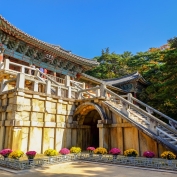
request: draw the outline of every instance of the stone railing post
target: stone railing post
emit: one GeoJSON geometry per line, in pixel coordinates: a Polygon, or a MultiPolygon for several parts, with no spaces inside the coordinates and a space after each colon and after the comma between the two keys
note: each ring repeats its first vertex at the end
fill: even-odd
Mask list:
{"type": "Polygon", "coordinates": [[[38,86],[38,81],[34,81],[33,84],[33,91],[39,92],[37,91],[39,91],[38,86]]]}
{"type": "Polygon", "coordinates": [[[34,75],[39,77],[40,75],[39,69],[37,67],[34,73],[34,75]]]}
{"type": "Polygon", "coordinates": [[[56,96],[61,96],[61,87],[58,86],[56,92],[56,96]]]}
{"type": "Polygon", "coordinates": [[[50,80],[46,80],[46,84],[45,91],[46,94],[51,94],[51,81],[50,80]]]}
{"type": "Polygon", "coordinates": [[[82,88],[85,89],[85,82],[83,82],[82,88]]]}
{"type": "Polygon", "coordinates": [[[105,84],[101,84],[100,89],[100,97],[103,97],[107,98],[106,91],[106,85],[105,84]]]}
{"type": "Polygon", "coordinates": [[[127,98],[129,102],[133,103],[132,96],[132,95],[133,94],[129,93],[127,95],[128,98],[127,98]]]}
{"type": "Polygon", "coordinates": [[[19,88],[24,89],[25,85],[25,74],[23,73],[18,73],[16,83],[16,88],[19,88]]]}
{"type": "Polygon", "coordinates": [[[4,64],[4,68],[5,70],[9,70],[9,61],[10,63],[9,59],[5,59],[4,64]]]}
{"type": "Polygon", "coordinates": [[[21,66],[20,71],[21,73],[25,73],[25,67],[23,66],[21,66]]]}
{"type": "MultiPolygon", "coordinates": [[[[96,97],[100,97],[100,88],[98,88],[96,91],[96,97]]],[[[96,86],[99,87],[98,85],[96,86]]]]}
{"type": "Polygon", "coordinates": [[[71,76],[67,75],[65,77],[65,85],[68,89],[68,92],[67,97],[70,98],[71,98],[71,90],[70,81],[70,77],[71,76]]]}
{"type": "Polygon", "coordinates": [[[65,84],[66,88],[68,86],[70,86],[70,77],[71,76],[67,75],[65,77],[65,84]]]}

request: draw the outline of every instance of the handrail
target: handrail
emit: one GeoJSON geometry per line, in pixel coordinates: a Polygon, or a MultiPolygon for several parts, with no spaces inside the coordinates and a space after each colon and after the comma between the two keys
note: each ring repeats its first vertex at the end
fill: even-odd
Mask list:
{"type": "Polygon", "coordinates": [[[154,116],[148,113],[142,109],[130,102],[118,95],[110,90],[106,88],[106,91],[118,98],[122,101],[126,103],[132,107],[136,110],[139,110],[137,111],[141,112],[148,117],[155,120],[157,122],[169,130],[176,134],[177,134],[177,130],[176,130],[172,128],[167,124],[154,116]]]}
{"type": "Polygon", "coordinates": [[[147,107],[154,112],[167,119],[176,123],[177,125],[177,121],[176,121],[168,116],[155,109],[148,105],[137,99],[133,97],[131,97],[132,99],[133,100],[142,105],[143,106],[147,107]]]}
{"type": "Polygon", "coordinates": [[[177,138],[174,137],[164,131],[157,127],[157,129],[160,133],[161,132],[173,140],[175,140],[177,143],[177,138]]]}

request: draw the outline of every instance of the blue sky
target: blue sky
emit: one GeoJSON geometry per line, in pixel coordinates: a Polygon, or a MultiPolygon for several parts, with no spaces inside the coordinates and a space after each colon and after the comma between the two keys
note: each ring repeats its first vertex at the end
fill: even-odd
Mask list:
{"type": "Polygon", "coordinates": [[[0,0],[0,4],[1,8],[0,13],[4,18],[25,32],[43,41],[58,45],[67,50],[71,50],[73,53],[86,58],[92,58],[101,54],[101,50],[109,47],[111,52],[122,54],[125,51],[129,51],[135,54],[136,52],[145,51],[152,47],[158,47],[166,43],[167,40],[177,35],[177,0],[99,0],[0,0]]]}

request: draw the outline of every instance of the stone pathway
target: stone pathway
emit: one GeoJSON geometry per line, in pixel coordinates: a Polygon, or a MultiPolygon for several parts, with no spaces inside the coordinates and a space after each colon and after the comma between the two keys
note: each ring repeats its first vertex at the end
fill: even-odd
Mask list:
{"type": "Polygon", "coordinates": [[[71,162],[69,163],[59,164],[46,167],[39,168],[28,170],[22,171],[16,174],[0,170],[0,177],[44,177],[48,176],[53,177],[60,177],[58,176],[65,177],[115,177],[166,177],[177,177],[177,172],[172,172],[172,173],[165,171],[157,171],[155,170],[153,171],[149,169],[138,168],[119,166],[115,165],[111,165],[96,163],[76,162],[71,162]]]}

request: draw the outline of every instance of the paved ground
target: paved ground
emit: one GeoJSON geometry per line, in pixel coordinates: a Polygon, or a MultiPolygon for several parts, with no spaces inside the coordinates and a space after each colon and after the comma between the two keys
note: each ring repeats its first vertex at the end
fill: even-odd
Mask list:
{"type": "Polygon", "coordinates": [[[148,170],[146,169],[136,169],[132,167],[126,167],[113,165],[97,164],[86,163],[78,162],[70,162],[72,163],[67,163],[55,165],[47,167],[24,171],[17,174],[11,173],[1,170],[0,171],[0,177],[47,177],[45,176],[53,177],[57,177],[61,176],[62,177],[95,177],[177,177],[177,173],[161,172],[148,170]]]}

